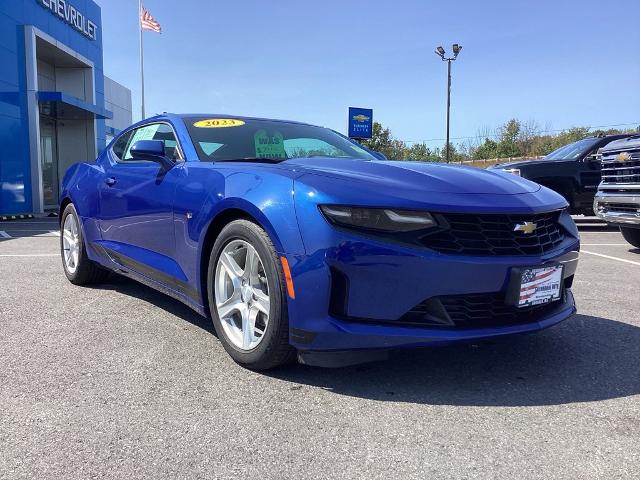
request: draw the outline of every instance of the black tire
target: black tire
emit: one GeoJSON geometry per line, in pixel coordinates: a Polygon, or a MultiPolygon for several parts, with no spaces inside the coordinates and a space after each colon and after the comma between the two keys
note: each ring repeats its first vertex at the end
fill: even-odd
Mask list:
{"type": "Polygon", "coordinates": [[[73,204],[69,204],[64,210],[61,217],[60,226],[60,250],[64,272],[69,281],[76,285],[86,285],[103,282],[108,278],[109,272],[105,270],[89,259],[87,255],[81,223],[73,204]],[[64,233],[63,228],[65,221],[69,215],[73,216],[77,223],[78,241],[79,245],[78,252],[78,262],[74,271],[70,271],[65,261],[63,237],[64,233]]]}
{"type": "Polygon", "coordinates": [[[620,230],[625,240],[633,246],[640,249],[640,228],[620,227],[620,230]]]}
{"type": "Polygon", "coordinates": [[[289,329],[287,307],[287,293],[284,275],[275,249],[266,232],[259,226],[252,222],[245,220],[236,220],[225,226],[217,238],[210,254],[207,278],[207,294],[212,320],[219,338],[228,354],[240,365],[253,370],[265,370],[285,364],[293,360],[296,352],[289,344],[289,329]],[[236,347],[227,336],[217,312],[215,296],[215,277],[217,262],[225,246],[233,240],[244,240],[255,248],[262,261],[269,288],[270,305],[269,310],[269,320],[260,343],[251,350],[243,350],[236,347]]]}

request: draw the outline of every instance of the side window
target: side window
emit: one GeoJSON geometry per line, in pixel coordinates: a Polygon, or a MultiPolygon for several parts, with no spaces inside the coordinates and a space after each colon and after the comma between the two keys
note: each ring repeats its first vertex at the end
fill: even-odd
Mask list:
{"type": "Polygon", "coordinates": [[[176,138],[171,127],[166,124],[157,123],[143,126],[133,131],[123,154],[122,160],[130,162],[133,158],[130,152],[131,147],[137,142],[141,140],[158,140],[163,141],[165,149],[165,155],[172,160],[180,160],[181,157],[176,138]]]}
{"type": "Polygon", "coordinates": [[[118,158],[116,159],[122,160],[130,137],[132,132],[127,132],[119,137],[113,145],[112,148],[112,153],[118,158]]]}
{"type": "Polygon", "coordinates": [[[177,161],[181,159],[180,153],[175,135],[172,129],[169,125],[165,124],[158,124],[158,127],[154,136],[152,140],[160,140],[164,142],[165,151],[165,155],[172,160],[177,161]]]}

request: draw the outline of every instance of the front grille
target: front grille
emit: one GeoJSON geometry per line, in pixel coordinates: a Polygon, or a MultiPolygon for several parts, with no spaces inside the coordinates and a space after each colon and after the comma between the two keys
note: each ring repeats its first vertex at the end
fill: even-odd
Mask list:
{"type": "Polygon", "coordinates": [[[630,151],[625,153],[629,154],[630,158],[624,161],[619,160],[620,152],[609,152],[603,154],[601,166],[602,166],[602,186],[613,185],[620,186],[627,185],[640,184],[640,151],[630,151]]]}
{"type": "Polygon", "coordinates": [[[472,255],[511,255],[515,256],[526,255],[539,255],[552,251],[561,244],[565,237],[565,231],[559,224],[560,211],[538,214],[454,214],[450,213],[434,215],[443,228],[425,236],[420,239],[423,245],[438,252],[449,254],[472,255]],[[526,222],[533,223],[537,226],[531,234],[520,231],[514,231],[515,227],[526,222]]]}
{"type": "Polygon", "coordinates": [[[545,304],[520,308],[506,304],[504,293],[488,293],[484,294],[461,295],[434,297],[416,306],[400,318],[394,324],[404,326],[452,329],[496,328],[536,322],[562,308],[565,299],[564,294],[561,300],[545,304]]]}
{"type": "Polygon", "coordinates": [[[602,205],[606,208],[607,213],[608,212],[628,213],[635,214],[640,214],[640,205],[628,203],[607,203],[602,205]]]}

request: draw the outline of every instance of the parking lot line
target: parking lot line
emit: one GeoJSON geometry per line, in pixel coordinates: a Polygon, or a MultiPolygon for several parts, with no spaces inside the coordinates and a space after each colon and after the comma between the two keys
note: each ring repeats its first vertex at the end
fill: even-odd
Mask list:
{"type": "Polygon", "coordinates": [[[623,243],[581,243],[581,246],[626,246],[629,244],[623,243]]]}
{"type": "Polygon", "coordinates": [[[4,231],[0,231],[0,237],[3,238],[12,238],[11,235],[10,235],[4,231]]]}
{"type": "Polygon", "coordinates": [[[640,262],[637,262],[629,260],[611,256],[593,252],[588,251],[584,250],[581,250],[581,253],[584,253],[609,259],[640,266],[640,262]]]}
{"type": "Polygon", "coordinates": [[[48,225],[57,224],[57,222],[53,221],[42,221],[38,222],[30,221],[10,221],[4,222],[0,221],[0,224],[5,225],[9,225],[13,226],[20,225],[48,225]]]}
{"type": "Polygon", "coordinates": [[[34,229],[12,229],[9,231],[14,232],[52,232],[53,230],[49,228],[36,228],[34,229]]]}
{"type": "Polygon", "coordinates": [[[0,257],[56,257],[60,255],[61,254],[0,254],[0,257]]]}

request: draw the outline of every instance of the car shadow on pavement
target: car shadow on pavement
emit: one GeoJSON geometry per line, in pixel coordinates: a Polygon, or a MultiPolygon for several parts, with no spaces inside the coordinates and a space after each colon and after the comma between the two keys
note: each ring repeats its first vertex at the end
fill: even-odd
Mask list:
{"type": "Polygon", "coordinates": [[[622,322],[591,316],[577,315],[563,324],[536,334],[513,336],[480,343],[395,352],[388,361],[339,369],[322,369],[298,365],[266,373],[271,376],[285,381],[322,388],[338,394],[377,400],[439,405],[476,406],[525,406],[550,405],[596,401],[640,394],[640,328],[622,322]]]}
{"type": "Polygon", "coordinates": [[[181,302],[138,282],[123,276],[112,274],[107,282],[89,287],[104,290],[112,290],[122,294],[142,300],[152,304],[179,318],[184,320],[212,334],[217,336],[212,321],[208,318],[202,316],[181,302]]]}
{"type": "MultiPolygon", "coordinates": [[[[603,400],[640,394],[640,328],[626,323],[588,315],[577,315],[559,325],[535,334],[517,335],[475,343],[392,352],[389,361],[335,369],[318,368],[295,364],[262,373],[272,378],[291,383],[297,388],[305,385],[322,388],[337,394],[376,400],[438,405],[479,406],[529,406],[562,404],[603,400]]],[[[113,276],[108,282],[95,287],[114,291],[146,301],[214,335],[215,331],[210,319],[201,316],[182,303],[139,283],[120,276],[113,276]]]]}

